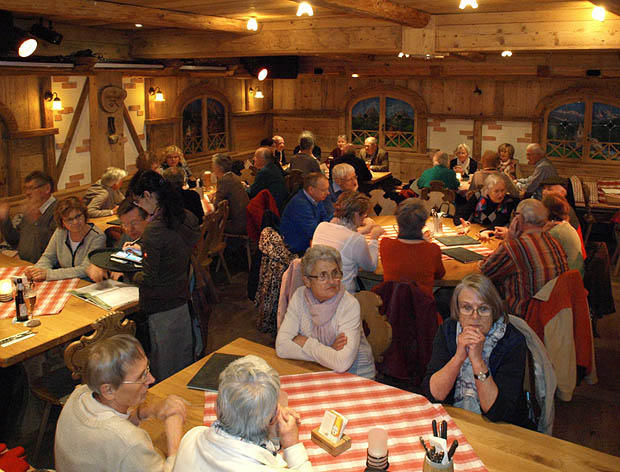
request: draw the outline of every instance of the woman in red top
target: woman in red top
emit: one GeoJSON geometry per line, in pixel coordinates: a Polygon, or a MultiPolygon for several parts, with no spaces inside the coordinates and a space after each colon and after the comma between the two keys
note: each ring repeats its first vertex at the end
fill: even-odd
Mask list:
{"type": "Polygon", "coordinates": [[[396,215],[399,230],[398,239],[383,238],[380,243],[380,255],[383,267],[384,281],[413,281],[425,292],[432,296],[434,280],[442,278],[446,272],[442,262],[442,254],[438,245],[425,241],[422,233],[422,229],[428,217],[428,212],[421,202],[408,198],[399,204],[396,215]]]}

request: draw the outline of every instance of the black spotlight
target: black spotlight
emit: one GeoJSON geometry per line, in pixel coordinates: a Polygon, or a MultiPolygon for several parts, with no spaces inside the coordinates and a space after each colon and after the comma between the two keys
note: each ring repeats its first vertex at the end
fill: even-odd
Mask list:
{"type": "Polygon", "coordinates": [[[13,26],[13,20],[11,12],[0,11],[0,27],[5,33],[0,41],[0,53],[3,54],[16,53],[21,57],[27,57],[33,54],[37,47],[38,43],[29,33],[19,28],[13,26]]]}
{"type": "Polygon", "coordinates": [[[30,32],[31,34],[52,44],[58,45],[62,42],[63,36],[62,34],[52,29],[52,25],[50,20],[48,27],[43,26],[41,19],[40,23],[36,23],[32,25],[30,32]]]}
{"type": "Polygon", "coordinates": [[[257,76],[260,81],[266,78],[273,79],[297,78],[299,67],[299,56],[271,56],[269,57],[244,57],[240,58],[240,62],[251,75],[257,76]],[[260,72],[266,70],[268,75],[261,76],[260,72]]]}

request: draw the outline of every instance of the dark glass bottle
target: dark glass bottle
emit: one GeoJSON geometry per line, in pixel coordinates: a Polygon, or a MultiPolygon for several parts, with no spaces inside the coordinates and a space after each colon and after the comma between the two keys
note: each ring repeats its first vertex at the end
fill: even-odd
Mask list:
{"type": "Polygon", "coordinates": [[[28,313],[27,308],[24,297],[24,288],[23,283],[21,278],[17,278],[16,282],[17,286],[15,298],[16,310],[16,318],[18,322],[24,322],[28,320],[28,313]]]}

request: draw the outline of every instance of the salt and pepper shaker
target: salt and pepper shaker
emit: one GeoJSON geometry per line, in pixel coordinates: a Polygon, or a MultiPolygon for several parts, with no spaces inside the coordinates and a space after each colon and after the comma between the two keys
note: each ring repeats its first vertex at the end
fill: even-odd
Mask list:
{"type": "Polygon", "coordinates": [[[389,465],[388,458],[388,450],[387,446],[388,436],[387,432],[381,428],[373,428],[369,430],[368,437],[367,462],[365,472],[375,472],[388,470],[389,465]]]}

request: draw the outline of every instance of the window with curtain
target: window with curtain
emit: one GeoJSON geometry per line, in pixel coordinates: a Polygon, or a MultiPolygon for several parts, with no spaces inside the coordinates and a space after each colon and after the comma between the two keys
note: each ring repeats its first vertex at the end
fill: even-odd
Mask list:
{"type": "Polygon", "coordinates": [[[549,157],[571,160],[620,161],[620,103],[611,103],[585,96],[583,100],[577,100],[554,106],[546,113],[545,122],[546,150],[549,157]]]}
{"type": "Polygon", "coordinates": [[[189,157],[228,150],[228,119],[226,106],[220,101],[214,98],[207,96],[201,96],[192,100],[184,107],[182,115],[183,150],[184,154],[189,157]]]}
{"type": "Polygon", "coordinates": [[[390,96],[388,92],[387,93],[361,99],[352,105],[350,116],[351,142],[356,145],[363,145],[366,137],[375,137],[380,148],[391,149],[417,150],[416,121],[416,113],[413,105],[403,99],[390,96]]]}

